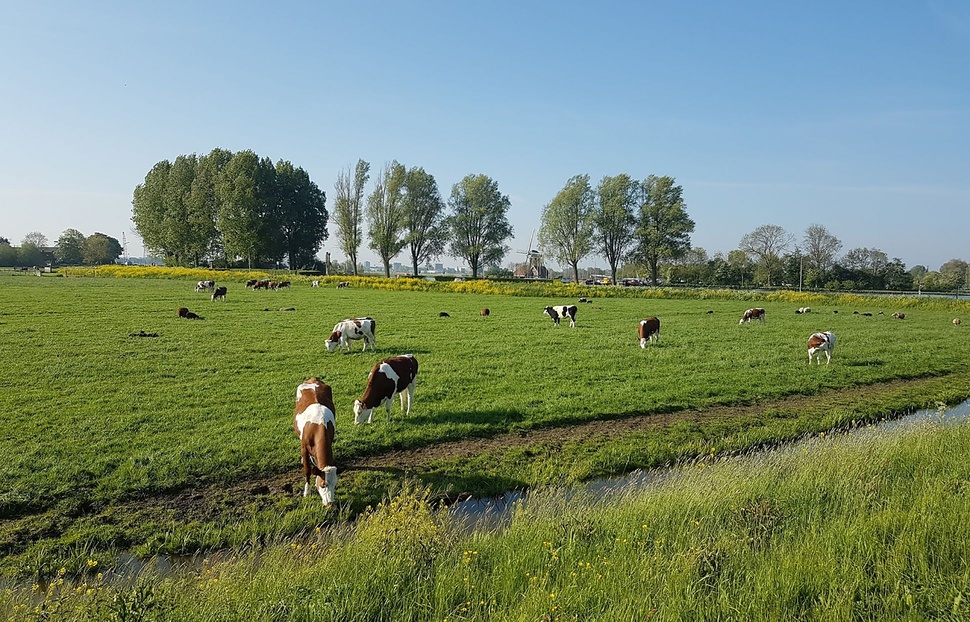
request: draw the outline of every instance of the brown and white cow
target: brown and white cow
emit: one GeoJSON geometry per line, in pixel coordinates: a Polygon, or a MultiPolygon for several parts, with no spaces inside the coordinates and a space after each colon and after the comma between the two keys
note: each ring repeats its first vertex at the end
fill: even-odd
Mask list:
{"type": "Polygon", "coordinates": [[[546,306],[543,313],[547,315],[553,319],[555,325],[558,327],[562,318],[568,317],[570,321],[570,327],[575,327],[575,319],[577,311],[577,305],[561,305],[557,306],[546,306]]]}
{"type": "Polygon", "coordinates": [[[353,408],[355,424],[359,424],[366,418],[366,423],[371,423],[374,408],[385,405],[389,418],[394,395],[400,393],[401,407],[404,414],[410,414],[418,370],[418,361],[412,354],[406,355],[387,358],[377,363],[370,372],[364,394],[359,400],[355,400],[353,408]]]}
{"type": "Polygon", "coordinates": [[[301,460],[305,481],[303,496],[309,495],[311,477],[316,476],[315,485],[325,507],[334,504],[335,489],[337,482],[337,472],[333,458],[333,443],[335,432],[335,408],[333,402],[331,387],[315,377],[306,380],[297,387],[293,426],[294,430],[301,442],[301,460]]]}
{"type": "Polygon", "coordinates": [[[810,364],[814,355],[818,364],[821,362],[821,354],[824,353],[827,359],[827,364],[829,364],[833,353],[836,341],[836,336],[830,331],[818,332],[811,335],[808,340],[808,360],[810,364]]]}
{"type": "Polygon", "coordinates": [[[638,325],[638,332],[641,348],[646,348],[647,342],[653,340],[659,342],[660,328],[660,320],[656,317],[649,317],[640,321],[638,325]]]}
{"type": "Polygon", "coordinates": [[[211,296],[211,301],[216,301],[214,300],[220,299],[224,301],[226,300],[227,288],[224,286],[220,286],[214,290],[211,296]]]}
{"type": "Polygon", "coordinates": [[[376,333],[376,323],[374,319],[367,317],[356,318],[345,319],[334,326],[333,330],[326,343],[329,352],[333,352],[339,347],[342,351],[345,347],[350,352],[350,340],[364,340],[362,351],[366,351],[368,345],[375,351],[376,333]]]}
{"type": "Polygon", "coordinates": [[[763,323],[765,320],[765,315],[766,313],[764,308],[752,308],[745,311],[739,323],[742,324],[755,320],[759,320],[763,323]]]}
{"type": "Polygon", "coordinates": [[[488,317],[490,314],[490,309],[488,308],[482,308],[480,311],[480,315],[483,317],[488,317]]]}

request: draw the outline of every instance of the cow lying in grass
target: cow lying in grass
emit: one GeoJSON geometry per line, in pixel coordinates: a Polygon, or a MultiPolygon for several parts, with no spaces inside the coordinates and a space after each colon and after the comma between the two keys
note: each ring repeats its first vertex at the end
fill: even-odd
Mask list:
{"type": "Polygon", "coordinates": [[[311,477],[316,476],[315,485],[325,507],[333,504],[337,479],[337,470],[333,463],[333,443],[335,432],[335,412],[331,387],[313,376],[297,386],[293,426],[295,432],[301,441],[301,459],[305,480],[303,496],[309,495],[311,477]]]}
{"type": "Polygon", "coordinates": [[[190,311],[184,307],[179,307],[177,310],[177,317],[185,319],[205,319],[190,311]]]}
{"type": "Polygon", "coordinates": [[[379,362],[371,369],[363,396],[354,402],[354,421],[357,425],[366,419],[367,424],[372,422],[373,409],[385,405],[389,417],[394,396],[399,392],[403,414],[409,414],[413,398],[419,363],[413,355],[390,357],[379,362]]]}

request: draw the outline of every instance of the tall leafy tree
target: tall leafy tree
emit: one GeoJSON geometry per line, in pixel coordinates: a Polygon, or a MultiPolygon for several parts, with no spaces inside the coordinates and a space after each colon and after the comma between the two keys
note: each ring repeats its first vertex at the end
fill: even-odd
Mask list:
{"type": "Polygon", "coordinates": [[[636,234],[637,247],[634,255],[648,266],[653,284],[658,285],[659,265],[663,260],[677,259],[690,249],[690,233],[694,231],[695,223],[688,216],[683,199],[683,190],[672,177],[651,175],[642,183],[642,200],[636,234]]]}
{"type": "Polygon", "coordinates": [[[5,237],[2,242],[0,240],[0,266],[7,267],[15,266],[19,264],[19,253],[18,249],[13,247],[5,237]]]}
{"type": "Polygon", "coordinates": [[[636,221],[635,213],[639,192],[639,184],[625,173],[615,176],[604,176],[597,187],[597,199],[593,212],[593,219],[595,227],[594,237],[598,250],[602,252],[610,266],[612,279],[616,283],[618,267],[634,242],[636,221]]]}
{"type": "Polygon", "coordinates": [[[472,271],[472,277],[476,278],[481,268],[500,263],[509,249],[505,242],[512,236],[512,228],[507,218],[510,202],[507,196],[500,193],[497,183],[484,174],[470,174],[453,186],[449,202],[451,213],[446,220],[451,236],[450,251],[455,256],[465,259],[472,271]]]}
{"type": "Polygon", "coordinates": [[[186,212],[189,220],[192,252],[201,259],[213,260],[219,257],[225,258],[222,237],[217,225],[219,210],[219,197],[215,189],[220,177],[233,156],[230,151],[217,148],[207,154],[197,158],[194,174],[186,200],[186,212]]]}
{"type": "Polygon", "coordinates": [[[543,209],[539,234],[539,243],[544,252],[554,258],[563,266],[567,265],[572,268],[574,281],[579,282],[579,262],[593,251],[594,214],[594,194],[589,182],[589,175],[578,175],[569,179],[563,188],[543,209]]]}
{"type": "Polygon", "coordinates": [[[63,265],[82,265],[84,258],[85,236],[80,231],[70,228],[65,230],[57,240],[55,251],[55,257],[58,262],[63,265]]]}
{"type": "Polygon", "coordinates": [[[42,233],[37,231],[33,231],[26,234],[22,240],[22,244],[32,244],[38,247],[48,247],[48,238],[42,233]]]}
{"type": "Polygon", "coordinates": [[[132,221],[145,246],[167,257],[174,256],[173,242],[166,227],[165,215],[167,208],[165,200],[171,163],[167,160],[162,160],[154,165],[146,175],[144,182],[136,186],[133,194],[132,207],[132,221]]]}
{"type": "Polygon", "coordinates": [[[274,206],[276,213],[274,220],[278,223],[289,267],[295,269],[310,264],[328,235],[327,227],[329,215],[325,205],[326,200],[325,195],[302,168],[295,167],[289,162],[279,161],[275,166],[276,178],[277,200],[274,206]]]}
{"type": "Polygon", "coordinates": [[[445,205],[438,188],[435,178],[420,167],[412,167],[406,174],[404,188],[405,238],[412,264],[413,274],[417,277],[420,266],[442,254],[448,239],[448,228],[445,223],[445,205]]]}
{"type": "Polygon", "coordinates": [[[823,275],[831,269],[835,262],[838,253],[842,247],[842,242],[828,231],[825,227],[819,224],[812,224],[806,229],[803,240],[803,250],[810,266],[823,275]]]}
{"type": "Polygon", "coordinates": [[[260,176],[260,159],[252,150],[246,150],[235,154],[219,177],[216,187],[216,191],[219,198],[219,211],[217,217],[218,228],[222,232],[224,248],[228,257],[240,257],[246,260],[250,267],[266,254],[266,243],[261,233],[262,221],[265,210],[257,185],[257,180],[260,176]]]}
{"type": "Polygon", "coordinates": [[[385,164],[377,178],[373,189],[367,199],[366,216],[369,234],[369,248],[375,251],[381,259],[386,277],[390,277],[391,261],[405,248],[405,208],[402,194],[405,183],[406,172],[404,166],[395,161],[385,164]]]}
{"type": "Polygon", "coordinates": [[[744,251],[762,270],[762,275],[769,287],[772,283],[772,275],[778,273],[781,268],[781,258],[784,252],[794,242],[794,237],[783,228],[777,225],[769,224],[760,226],[753,231],[743,236],[739,245],[740,250],[744,251]]]}
{"type": "Polygon", "coordinates": [[[353,171],[348,167],[339,173],[335,186],[334,217],[336,228],[336,235],[340,249],[344,252],[353,266],[354,276],[358,274],[357,260],[359,248],[363,240],[363,228],[364,188],[369,178],[369,163],[359,159],[353,171]]]}
{"type": "Polygon", "coordinates": [[[123,252],[123,247],[117,239],[102,233],[95,233],[85,239],[84,252],[84,263],[90,265],[101,265],[114,263],[123,252]]]}

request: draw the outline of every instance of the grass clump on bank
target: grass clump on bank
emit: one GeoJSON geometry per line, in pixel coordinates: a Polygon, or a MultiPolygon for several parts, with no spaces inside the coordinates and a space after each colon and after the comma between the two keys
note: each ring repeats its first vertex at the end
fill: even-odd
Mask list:
{"type": "Polygon", "coordinates": [[[929,422],[911,431],[829,436],[768,453],[732,459],[701,460],[600,495],[564,488],[548,488],[515,505],[503,527],[469,532],[429,503],[427,494],[408,489],[363,516],[355,525],[318,531],[281,544],[172,575],[143,575],[134,585],[97,580],[79,587],[57,582],[48,591],[8,590],[0,597],[0,610],[14,620],[40,619],[44,615],[76,620],[120,620],[119,605],[140,606],[146,619],[213,620],[313,619],[318,620],[751,620],[964,619],[970,615],[970,583],[965,556],[970,547],[970,461],[970,425],[945,426],[929,422]]]}

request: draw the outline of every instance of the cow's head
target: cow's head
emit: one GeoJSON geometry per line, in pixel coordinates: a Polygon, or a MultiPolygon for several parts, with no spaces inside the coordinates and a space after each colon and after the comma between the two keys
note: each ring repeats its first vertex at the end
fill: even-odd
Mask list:
{"type": "Polygon", "coordinates": [[[353,407],[354,415],[354,421],[355,425],[359,424],[366,419],[366,423],[371,423],[373,408],[367,408],[361,400],[355,400],[353,407]]]}
{"type": "Polygon", "coordinates": [[[335,490],[337,482],[337,469],[333,466],[329,466],[322,469],[324,477],[317,477],[316,484],[324,506],[328,506],[333,505],[335,497],[335,490]]]}
{"type": "Polygon", "coordinates": [[[337,348],[339,344],[341,336],[341,331],[334,331],[330,336],[325,343],[326,343],[327,348],[330,353],[334,352],[337,348]]]}

